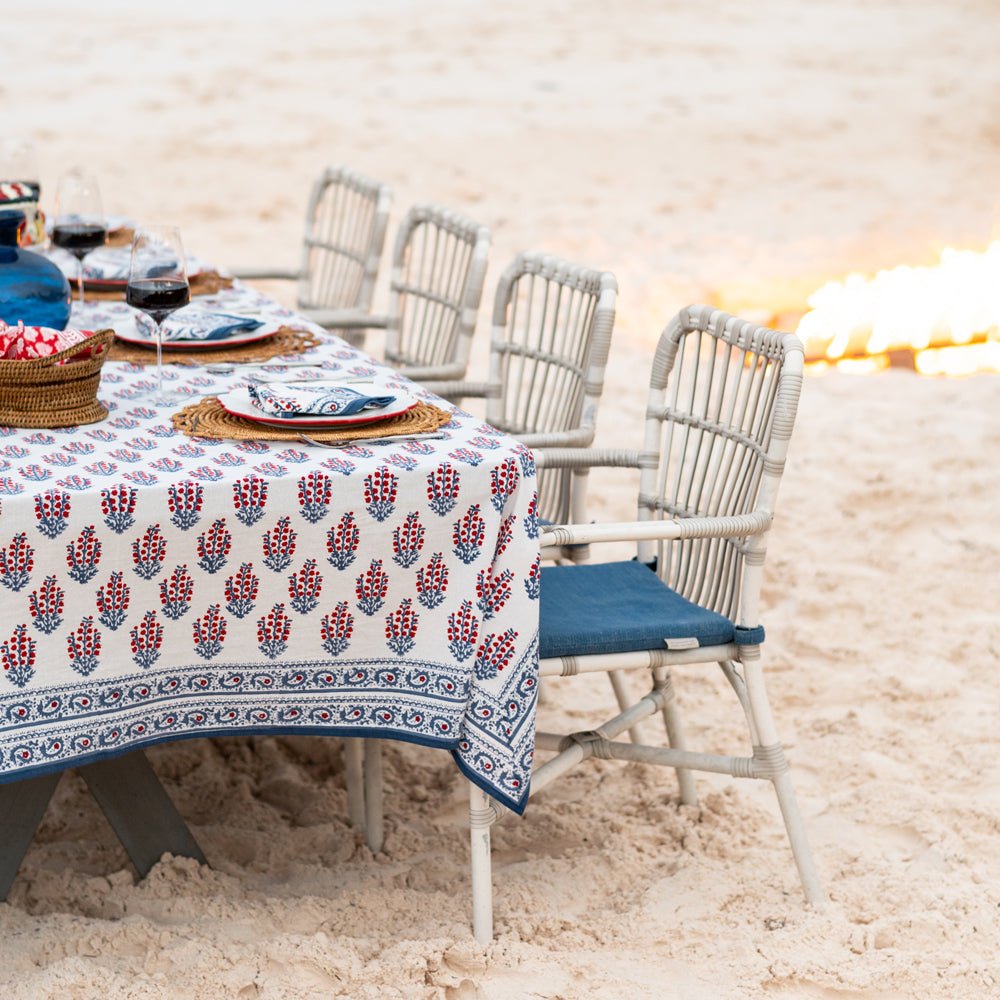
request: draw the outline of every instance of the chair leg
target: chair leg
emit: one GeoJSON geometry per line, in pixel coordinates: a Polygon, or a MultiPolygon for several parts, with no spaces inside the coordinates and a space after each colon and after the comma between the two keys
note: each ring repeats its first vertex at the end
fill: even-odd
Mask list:
{"type": "Polygon", "coordinates": [[[493,941],[493,918],[490,828],[496,817],[488,797],[479,787],[470,782],[470,822],[473,934],[478,944],[487,945],[493,941]]]}
{"type": "MultiPolygon", "coordinates": [[[[670,672],[665,666],[653,669],[654,689],[662,691],[664,696],[663,717],[669,745],[672,749],[685,750],[687,746],[678,709],[670,672]]],[[[696,805],[698,800],[693,772],[689,769],[677,768],[676,773],[679,787],[680,803],[686,805],[696,805]]]]}
{"type": "Polygon", "coordinates": [[[807,902],[817,909],[822,909],[826,901],[826,897],[816,869],[804,824],[786,763],[785,770],[772,779],[807,902]]]}
{"type": "Polygon", "coordinates": [[[822,908],[826,899],[814,862],[802,817],[791,780],[788,763],[778,736],[764,682],[759,647],[745,647],[742,652],[745,679],[759,744],[754,747],[754,760],[768,770],[775,790],[793,854],[807,901],[813,907],[822,908]]]}
{"type": "Polygon", "coordinates": [[[351,825],[360,830],[365,828],[365,804],[363,774],[363,740],[354,738],[346,738],[344,742],[345,775],[348,803],[348,814],[351,825]]]}
{"type": "Polygon", "coordinates": [[[367,739],[364,742],[364,797],[365,827],[367,843],[373,853],[379,853],[382,849],[384,842],[383,799],[383,765],[381,740],[367,739]]]}
{"type": "MultiPolygon", "coordinates": [[[[632,702],[627,691],[625,673],[621,670],[610,670],[607,675],[619,707],[623,712],[631,706],[632,702]]],[[[638,745],[642,742],[641,730],[637,724],[628,729],[631,742],[638,745]]]]}

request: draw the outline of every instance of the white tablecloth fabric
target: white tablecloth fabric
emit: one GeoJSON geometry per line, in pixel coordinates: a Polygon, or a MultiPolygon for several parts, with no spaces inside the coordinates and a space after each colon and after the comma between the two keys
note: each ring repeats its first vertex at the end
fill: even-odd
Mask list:
{"type": "MultiPolygon", "coordinates": [[[[99,396],[113,411],[104,422],[74,429],[0,431],[0,781],[37,774],[160,741],[224,733],[319,733],[401,739],[450,749],[463,772],[508,807],[521,812],[527,797],[534,738],[539,574],[534,467],[530,451],[476,419],[458,412],[443,439],[330,450],[301,445],[190,439],[172,430],[169,408],[138,398],[154,384],[155,368],[107,362],[99,396]]],[[[265,320],[308,324],[262,295],[240,287],[212,298],[222,309],[257,312],[265,320]]],[[[200,367],[169,367],[169,384],[194,399],[241,384],[239,376],[213,376],[200,367]]],[[[311,354],[331,370],[361,374],[385,370],[335,337],[311,354]]],[[[133,323],[127,306],[102,302],[76,308],[73,324],[94,328],[133,323]]]]}

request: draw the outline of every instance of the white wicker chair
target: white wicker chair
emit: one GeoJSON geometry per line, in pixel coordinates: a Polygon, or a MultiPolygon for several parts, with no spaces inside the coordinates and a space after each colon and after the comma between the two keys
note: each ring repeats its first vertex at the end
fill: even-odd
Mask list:
{"type": "MultiPolygon", "coordinates": [[[[451,210],[431,204],[418,204],[409,210],[399,228],[394,249],[387,316],[366,316],[364,328],[386,328],[385,360],[411,379],[461,378],[465,373],[483,289],[491,237],[487,228],[451,210]]],[[[368,842],[374,851],[380,851],[383,839],[381,776],[382,772],[381,749],[377,740],[366,740],[363,755],[356,740],[346,741],[346,777],[350,820],[356,826],[365,825],[368,842]]],[[[331,317],[326,327],[344,333],[359,325],[351,315],[331,317]]]]}
{"type": "MultiPolygon", "coordinates": [[[[385,361],[416,381],[463,378],[466,370],[483,288],[491,238],[489,229],[453,211],[430,203],[412,206],[399,227],[393,255],[387,315],[373,318],[366,324],[369,328],[386,328],[385,361]]],[[[336,324],[337,329],[351,327],[350,317],[336,324]]]]}
{"type": "MultiPolygon", "coordinates": [[[[593,441],[597,408],[601,394],[615,316],[617,282],[611,273],[588,269],[550,255],[521,252],[500,276],[494,302],[489,382],[425,381],[424,386],[447,398],[487,397],[487,422],[532,447],[584,447],[593,441]]],[[[587,468],[551,469],[539,472],[539,516],[560,524],[572,518],[582,519],[587,468]]],[[[382,848],[383,830],[381,745],[378,740],[365,740],[364,759],[366,830],[368,845],[375,853],[382,848]]],[[[573,546],[557,555],[580,561],[585,555],[585,546],[573,546]]]]}
{"type": "Polygon", "coordinates": [[[391,192],[387,186],[344,167],[329,167],[314,183],[307,205],[301,262],[299,269],[253,268],[234,270],[234,276],[246,280],[293,280],[298,282],[297,309],[318,324],[327,327],[336,322],[360,329],[369,315],[387,229],[391,192]]]}
{"type": "MultiPolygon", "coordinates": [[[[536,747],[555,754],[532,774],[532,797],[586,758],[630,760],[676,768],[682,803],[696,801],[693,769],[772,781],[808,902],[819,906],[824,900],[764,686],[758,606],[766,544],[802,382],[803,346],[794,336],[765,329],[705,307],[689,307],[664,330],[654,358],[647,408],[644,448],[637,452],[568,449],[537,453],[539,463],[549,469],[603,465],[641,468],[637,522],[545,528],[543,545],[636,540],[637,561],[542,568],[540,650],[542,676],[634,669],[650,671],[652,690],[594,730],[563,735],[538,731],[536,747]],[[686,750],[673,690],[670,666],[717,662],[734,690],[747,720],[752,754],[740,757],[686,750]],[[616,739],[655,713],[663,716],[670,748],[616,739]]],[[[492,896],[489,829],[502,812],[479,788],[470,785],[474,934],[481,943],[492,939],[492,896]]]]}
{"type": "MultiPolygon", "coordinates": [[[[388,186],[342,166],[326,168],[313,185],[307,205],[300,267],[294,270],[269,267],[234,269],[234,276],[243,280],[289,280],[298,282],[296,309],[326,329],[337,329],[352,343],[362,345],[368,323],[381,324],[370,312],[387,230],[392,194],[388,186]]],[[[361,827],[364,821],[361,743],[357,740],[347,740],[344,744],[350,819],[355,826],[361,827]]]]}

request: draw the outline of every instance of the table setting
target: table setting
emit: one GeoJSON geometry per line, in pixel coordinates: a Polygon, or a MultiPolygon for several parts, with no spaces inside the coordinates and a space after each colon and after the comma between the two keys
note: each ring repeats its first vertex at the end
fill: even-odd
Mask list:
{"type": "MultiPolygon", "coordinates": [[[[156,254],[142,251],[148,231],[136,226],[126,273],[107,247],[79,258],[84,298],[72,304],[71,341],[48,359],[69,371],[89,341],[96,411],[67,425],[57,418],[26,428],[0,415],[0,699],[0,783],[30,778],[174,739],[230,733],[307,733],[399,739],[449,750],[463,774],[516,813],[527,801],[534,738],[539,565],[534,462],[529,449],[430,393],[266,296],[233,281],[187,305],[192,291],[179,238],[155,234],[156,254]],[[122,279],[125,295],[90,297],[88,282],[122,279]]],[[[2,313],[1,343],[46,342],[45,328],[2,313]]],[[[30,361],[0,360],[0,394],[6,366],[30,361]]]]}

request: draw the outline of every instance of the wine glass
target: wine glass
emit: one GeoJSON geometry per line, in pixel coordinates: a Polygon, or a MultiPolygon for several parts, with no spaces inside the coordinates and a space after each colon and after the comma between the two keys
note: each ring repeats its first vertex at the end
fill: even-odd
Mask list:
{"type": "Polygon", "coordinates": [[[133,239],[128,280],[126,288],[126,301],[128,305],[145,313],[153,321],[156,345],[157,385],[156,399],[160,403],[170,402],[163,388],[162,345],[162,322],[170,313],[190,303],[190,294],[183,248],[179,229],[171,226],[151,226],[137,228],[133,239]]]}
{"type": "Polygon", "coordinates": [[[95,179],[81,168],[77,167],[64,174],[59,181],[56,198],[56,210],[51,242],[76,256],[78,263],[79,303],[84,304],[83,258],[92,250],[104,244],[107,231],[107,221],[102,210],[100,192],[95,179]]]}

